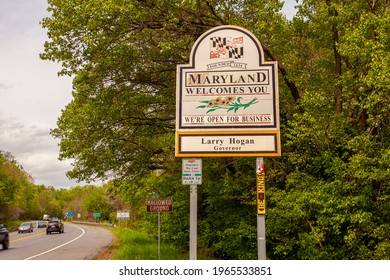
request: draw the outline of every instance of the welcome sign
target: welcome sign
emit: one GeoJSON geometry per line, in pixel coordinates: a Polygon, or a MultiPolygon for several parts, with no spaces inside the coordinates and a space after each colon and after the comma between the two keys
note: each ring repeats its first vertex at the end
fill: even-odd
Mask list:
{"type": "Polygon", "coordinates": [[[221,26],[212,29],[203,34],[195,43],[192,48],[189,65],[178,65],[177,70],[176,101],[176,156],[180,157],[209,156],[280,156],[280,141],[277,62],[265,62],[262,46],[254,35],[242,28],[234,26],[221,26]]]}

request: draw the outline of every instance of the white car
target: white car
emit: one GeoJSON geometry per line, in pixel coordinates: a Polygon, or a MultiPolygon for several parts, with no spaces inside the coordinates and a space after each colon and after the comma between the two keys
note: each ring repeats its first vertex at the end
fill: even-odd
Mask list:
{"type": "Polygon", "coordinates": [[[18,231],[18,233],[29,232],[33,232],[33,226],[32,222],[24,222],[19,226],[18,231]]]}

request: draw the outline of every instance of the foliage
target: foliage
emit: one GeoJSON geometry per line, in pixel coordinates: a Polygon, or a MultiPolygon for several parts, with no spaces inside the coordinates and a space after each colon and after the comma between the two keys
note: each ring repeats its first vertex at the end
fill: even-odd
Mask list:
{"type": "Polygon", "coordinates": [[[28,209],[30,206],[28,195],[31,199],[31,193],[27,192],[25,201],[21,201],[19,194],[28,189],[32,185],[32,181],[30,177],[18,163],[10,153],[7,153],[0,150],[0,219],[7,219],[15,217],[16,219],[19,215],[19,211],[20,212],[24,210],[17,206],[25,205],[28,209]]]}
{"type": "Polygon", "coordinates": [[[98,212],[102,213],[101,220],[110,220],[109,216],[114,211],[116,219],[116,211],[122,209],[123,204],[119,198],[113,194],[108,194],[109,185],[98,187],[92,186],[76,187],[69,189],[57,189],[53,187],[47,187],[43,185],[34,185],[30,177],[17,162],[11,154],[1,151],[0,156],[0,221],[6,221],[8,225],[18,224],[20,220],[41,220],[44,214],[48,214],[52,217],[64,218],[66,212],[74,212],[79,215],[85,220],[92,219],[92,212],[98,212]]]}
{"type": "MultiPolygon", "coordinates": [[[[41,58],[62,62],[61,74],[74,76],[73,100],[63,111],[52,134],[60,140],[60,159],[74,159],[74,166],[67,176],[81,180],[111,179],[106,193],[121,197],[132,210],[134,220],[150,232],[155,232],[155,217],[144,212],[143,203],[148,197],[173,197],[175,212],[161,216],[164,237],[183,250],[188,250],[188,209],[189,189],[180,182],[181,162],[174,158],[176,64],[188,63],[191,47],[196,39],[211,27],[228,24],[241,26],[253,32],[261,41],[267,60],[278,60],[282,142],[282,158],[266,158],[267,216],[267,254],[270,259],[389,259],[390,161],[389,143],[390,135],[390,55],[390,4],[385,1],[347,0],[343,1],[329,0],[324,1],[304,0],[299,4],[297,15],[290,21],[280,14],[281,0],[182,1],[150,0],[69,1],[49,0],[50,17],[43,19],[42,24],[50,36],[41,58]]],[[[199,190],[199,243],[207,254],[220,259],[256,259],[255,192],[254,158],[204,158],[204,181],[199,190]]],[[[209,109],[227,108],[217,106],[209,109]]]]}
{"type": "Polygon", "coordinates": [[[161,241],[160,248],[160,257],[158,253],[159,251],[157,239],[154,237],[142,232],[125,229],[119,228],[121,229],[114,229],[118,236],[118,243],[121,245],[117,247],[117,251],[113,258],[113,259],[118,260],[156,260],[160,259],[165,260],[176,260],[189,259],[175,248],[171,245],[161,241]]]}
{"type": "Polygon", "coordinates": [[[83,200],[82,208],[88,212],[91,217],[93,213],[97,212],[101,214],[101,219],[104,220],[109,220],[109,216],[111,212],[111,209],[108,198],[105,193],[105,189],[101,187],[88,186],[87,189],[87,193],[83,200]]]}

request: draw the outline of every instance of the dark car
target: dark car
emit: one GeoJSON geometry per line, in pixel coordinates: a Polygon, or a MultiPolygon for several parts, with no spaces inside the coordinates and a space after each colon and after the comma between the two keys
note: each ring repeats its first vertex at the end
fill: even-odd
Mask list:
{"type": "Polygon", "coordinates": [[[9,248],[9,233],[3,224],[0,224],[0,245],[1,243],[4,250],[5,250],[9,248]]]}
{"type": "Polygon", "coordinates": [[[18,231],[18,233],[29,232],[33,232],[33,223],[31,222],[24,222],[19,226],[18,231]]]}
{"type": "Polygon", "coordinates": [[[44,221],[37,221],[37,228],[46,228],[47,227],[47,223],[44,221]]]}
{"type": "Polygon", "coordinates": [[[49,222],[46,229],[46,234],[51,234],[53,232],[63,233],[64,231],[64,224],[59,220],[51,220],[53,221],[49,221],[49,222]]]}

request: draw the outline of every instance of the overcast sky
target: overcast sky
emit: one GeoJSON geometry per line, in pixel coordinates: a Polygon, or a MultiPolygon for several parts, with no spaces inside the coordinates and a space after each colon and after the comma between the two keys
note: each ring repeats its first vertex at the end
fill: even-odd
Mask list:
{"type": "MultiPolygon", "coordinates": [[[[58,187],[70,187],[84,184],[67,179],[65,172],[71,169],[70,161],[58,161],[59,152],[58,141],[50,135],[50,129],[56,127],[56,122],[62,111],[71,100],[72,79],[68,77],[58,77],[57,73],[60,69],[59,65],[53,62],[40,60],[39,54],[43,52],[43,44],[47,40],[46,32],[39,24],[42,18],[48,15],[46,10],[47,4],[46,0],[0,0],[0,150],[10,152],[23,167],[34,179],[34,184],[58,187]]],[[[292,13],[295,0],[286,0],[286,10],[288,14],[292,13]]]]}
{"type": "Polygon", "coordinates": [[[53,62],[40,60],[39,53],[43,53],[43,44],[46,39],[46,32],[39,24],[40,20],[47,15],[46,9],[47,5],[46,0],[0,0],[0,150],[10,152],[24,168],[34,179],[35,184],[43,184],[47,186],[66,187],[79,185],[75,182],[69,180],[64,173],[71,168],[70,162],[62,162],[57,159],[59,151],[57,141],[50,134],[50,129],[56,127],[56,121],[62,110],[71,101],[71,79],[67,77],[58,77],[59,65],[53,62]]]}

